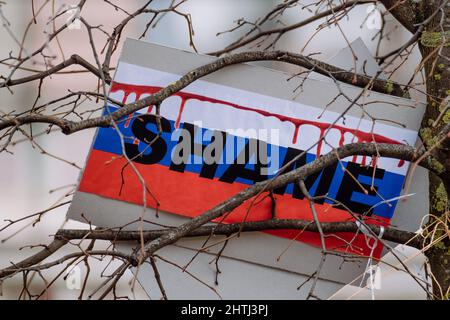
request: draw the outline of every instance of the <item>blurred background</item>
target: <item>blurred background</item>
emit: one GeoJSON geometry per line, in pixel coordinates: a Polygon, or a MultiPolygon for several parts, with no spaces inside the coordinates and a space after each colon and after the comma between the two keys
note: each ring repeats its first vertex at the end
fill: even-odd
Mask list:
{"type": "MultiPolygon", "coordinates": [[[[0,152],[0,228],[8,224],[4,219],[18,219],[70,200],[70,195],[76,186],[80,171],[83,167],[95,130],[85,130],[66,137],[56,130],[50,133],[39,134],[46,128],[35,125],[33,129],[36,141],[45,151],[16,135],[13,140],[16,144],[9,149],[12,153],[0,152]],[[59,160],[59,158],[68,159],[76,165],[59,160]]],[[[193,23],[195,44],[201,54],[221,49],[240,37],[247,29],[243,28],[217,36],[218,32],[232,28],[237,20],[243,17],[252,22],[270,11],[280,1],[266,0],[190,0],[180,6],[179,11],[190,13],[193,23]]],[[[315,58],[327,60],[360,36],[374,56],[377,50],[377,29],[369,29],[366,24],[368,5],[359,5],[348,16],[339,23],[339,28],[327,28],[316,34],[317,27],[323,20],[283,35],[275,48],[308,54],[316,53],[315,58]]],[[[18,43],[29,28],[25,41],[24,52],[31,52],[46,42],[46,34],[51,33],[53,26],[48,22],[53,13],[78,1],[52,1],[44,6],[36,24],[32,23],[32,9],[30,0],[9,0],[1,5],[2,27],[0,31],[0,59],[6,58],[11,51],[16,56],[21,48],[18,43]]],[[[0,233],[0,267],[5,267],[12,261],[17,261],[40,249],[28,245],[49,244],[52,235],[63,225],[68,228],[86,228],[86,226],[72,221],[65,222],[65,214],[68,206],[64,205],[42,216],[41,221],[32,227],[30,219],[15,224],[0,233]]],[[[148,41],[191,51],[186,21],[178,15],[169,13],[162,17],[157,26],[149,31],[142,40],[148,41]]],[[[95,91],[98,79],[86,73],[57,74],[43,82],[39,105],[72,91],[95,91]]],[[[86,29],[65,30],[59,38],[60,47],[54,44],[44,53],[58,56],[54,64],[59,62],[75,53],[95,64],[86,29]]],[[[6,113],[14,110],[18,113],[30,109],[38,95],[37,81],[11,88],[0,88],[0,110],[6,113]]],[[[82,16],[93,25],[100,25],[109,32],[127,15],[101,0],[89,0],[82,12],[82,16]]],[[[410,35],[389,16],[386,20],[386,30],[389,34],[389,42],[384,42],[379,53],[386,53],[408,40],[410,35]]],[[[65,299],[76,299],[80,294],[79,290],[69,290],[61,276],[42,298],[65,299]]],[[[407,82],[421,57],[415,48],[409,59],[393,75],[393,81],[407,82]]],[[[22,277],[16,277],[1,284],[2,299],[17,299],[22,290],[22,277]]],[[[104,263],[92,261],[91,281],[87,289],[91,293],[101,282],[100,273],[107,272],[118,265],[114,262],[103,271],[104,263]]],[[[300,5],[286,11],[282,17],[283,23],[290,24],[304,19],[313,13],[300,5]]],[[[140,16],[125,29],[122,39],[128,37],[139,38],[150,16],[140,16]]],[[[114,1],[114,3],[131,13],[146,2],[137,0],[114,1]]],[[[119,295],[129,295],[131,274],[126,274],[126,280],[121,282],[119,295]]],[[[106,39],[102,32],[94,32],[98,52],[102,49],[106,39]]],[[[151,8],[164,8],[171,5],[172,0],[156,0],[151,3],[151,8]]],[[[34,279],[31,288],[38,293],[47,285],[40,279],[34,279]]],[[[39,70],[46,69],[40,58],[26,67],[39,70]]],[[[134,291],[135,298],[146,298],[146,293],[137,285],[134,291]]],[[[266,63],[270,67],[296,72],[296,68],[266,63]]],[[[56,268],[46,274],[49,280],[56,276],[61,269],[56,268]]],[[[49,1],[35,0],[34,7],[39,8],[49,1]]],[[[3,63],[0,67],[3,75],[11,69],[3,63]]],[[[14,77],[28,75],[28,71],[18,71],[14,77]]],[[[120,45],[111,65],[116,66],[120,45]]],[[[93,100],[88,102],[89,109],[93,109],[97,102],[93,100]]],[[[316,1],[305,0],[301,2],[304,7],[316,1]]],[[[87,271],[81,262],[80,271],[83,275],[87,271]]],[[[79,66],[70,70],[81,70],[79,66]]]]}

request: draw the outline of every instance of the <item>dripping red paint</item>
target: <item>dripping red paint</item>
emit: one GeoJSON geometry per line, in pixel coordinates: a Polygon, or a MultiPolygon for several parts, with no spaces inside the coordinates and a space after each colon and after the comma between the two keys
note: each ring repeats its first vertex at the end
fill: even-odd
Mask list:
{"type": "MultiPolygon", "coordinates": [[[[350,133],[356,137],[356,142],[360,143],[369,142],[397,144],[401,144],[400,142],[381,135],[370,132],[365,132],[358,129],[354,129],[343,127],[338,125],[296,118],[278,114],[263,110],[242,106],[226,101],[186,92],[177,92],[172,95],[180,97],[181,101],[179,112],[175,124],[175,128],[179,127],[186,103],[190,100],[196,100],[209,103],[226,105],[235,109],[258,113],[265,117],[273,117],[278,119],[283,122],[288,122],[294,125],[294,134],[292,138],[292,143],[296,145],[298,137],[299,128],[304,125],[310,125],[314,126],[320,130],[320,138],[318,143],[316,156],[320,157],[323,144],[323,138],[327,129],[337,129],[340,133],[339,147],[344,146],[344,137],[346,133],[350,133]]],[[[134,93],[136,102],[144,94],[154,94],[161,90],[163,87],[151,86],[132,85],[114,82],[111,88],[111,92],[124,91],[124,96],[122,102],[125,105],[129,96],[134,93]]],[[[405,164],[404,160],[400,160],[397,167],[401,167],[405,164]]],[[[361,164],[365,165],[367,156],[363,156],[361,164]]],[[[127,126],[132,118],[131,114],[126,123],[127,126]]],[[[149,106],[148,112],[151,112],[153,106],[149,106]]],[[[353,162],[356,162],[356,156],[353,156],[353,162]]]]}

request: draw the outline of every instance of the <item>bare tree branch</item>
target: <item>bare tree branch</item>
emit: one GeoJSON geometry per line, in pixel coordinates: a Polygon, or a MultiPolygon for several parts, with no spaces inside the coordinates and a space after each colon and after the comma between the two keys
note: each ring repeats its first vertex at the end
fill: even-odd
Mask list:
{"type": "Polygon", "coordinates": [[[209,64],[200,67],[191,71],[172,84],[162,89],[158,92],[148,97],[127,105],[108,115],[90,119],[74,122],[64,119],[59,119],[52,116],[37,114],[31,114],[9,119],[5,119],[0,122],[0,131],[9,127],[18,126],[25,124],[38,122],[55,124],[62,129],[63,133],[70,134],[85,129],[95,127],[106,127],[123,117],[148,106],[159,104],[165,99],[189,85],[191,83],[207,75],[231,65],[253,61],[279,61],[300,66],[312,71],[335,78],[337,80],[347,83],[357,85],[363,87],[368,86],[375,91],[402,96],[404,93],[400,86],[396,84],[389,85],[386,81],[372,78],[364,75],[359,75],[301,55],[283,51],[274,51],[268,52],[260,51],[239,53],[221,58],[209,64]]]}
{"type": "MultiPolygon", "coordinates": [[[[240,231],[245,232],[251,232],[271,230],[292,229],[314,232],[318,232],[318,226],[314,221],[298,220],[274,219],[262,221],[231,224],[222,224],[200,227],[186,234],[185,237],[194,237],[209,236],[210,234],[221,235],[231,235],[240,231]]],[[[80,239],[88,239],[118,241],[140,241],[141,231],[88,230],[60,229],[54,237],[67,240],[80,239]]],[[[392,227],[386,227],[382,239],[400,244],[405,244],[420,249],[422,245],[417,233],[400,230],[392,227]]],[[[347,232],[354,233],[359,230],[359,226],[354,222],[321,222],[321,226],[324,233],[328,233],[347,232]]],[[[158,230],[144,231],[143,236],[145,241],[154,240],[168,232],[166,230],[158,230]]],[[[376,234],[380,234],[380,227],[375,225],[366,225],[376,234]]]]}
{"type": "MultiPolygon", "coordinates": [[[[145,259],[161,248],[176,241],[190,232],[206,223],[211,221],[236,208],[245,201],[263,192],[278,188],[305,178],[317,172],[341,159],[353,155],[379,156],[396,158],[414,162],[419,157],[416,149],[402,145],[380,144],[350,144],[335,150],[295,170],[277,177],[269,181],[258,183],[242,191],[226,201],[196,217],[180,226],[175,229],[169,231],[160,237],[148,243],[145,248],[145,259]]],[[[423,165],[429,167],[427,161],[421,161],[423,165]]],[[[450,131],[450,126],[447,127],[450,131]]]]}

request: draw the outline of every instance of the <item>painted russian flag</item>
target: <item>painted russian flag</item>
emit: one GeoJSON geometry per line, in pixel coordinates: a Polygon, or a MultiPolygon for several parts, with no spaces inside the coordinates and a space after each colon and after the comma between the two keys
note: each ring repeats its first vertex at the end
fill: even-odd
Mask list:
{"type": "MultiPolygon", "coordinates": [[[[99,128],[79,186],[79,191],[140,205],[146,205],[171,214],[194,217],[221,203],[254,183],[267,180],[274,176],[279,168],[289,164],[288,170],[297,168],[338,147],[350,142],[414,143],[417,132],[346,115],[344,120],[338,113],[290,101],[203,81],[198,81],[163,101],[159,119],[153,105],[117,122],[118,131],[114,128],[99,128]],[[205,153],[215,158],[213,162],[206,158],[205,153]]],[[[395,209],[396,201],[386,202],[400,195],[407,167],[401,160],[368,158],[360,156],[345,159],[308,178],[305,182],[311,195],[317,197],[316,208],[322,222],[354,221],[353,214],[358,214],[372,224],[388,225],[395,209]]],[[[154,93],[180,76],[121,62],[109,95],[116,100],[129,103],[154,93]]],[[[290,219],[313,220],[309,205],[296,183],[274,191],[276,219],[290,219]]],[[[249,200],[217,221],[233,223],[271,219],[273,214],[271,197],[266,192],[253,201],[249,200]]],[[[363,234],[340,233],[327,235],[326,242],[329,249],[367,255],[371,253],[363,234]]],[[[318,246],[321,240],[317,234],[295,230],[267,231],[273,235],[297,240],[318,246]]],[[[117,106],[107,106],[105,114],[115,111],[117,106]]],[[[377,246],[374,256],[380,256],[382,246],[377,246]]]]}

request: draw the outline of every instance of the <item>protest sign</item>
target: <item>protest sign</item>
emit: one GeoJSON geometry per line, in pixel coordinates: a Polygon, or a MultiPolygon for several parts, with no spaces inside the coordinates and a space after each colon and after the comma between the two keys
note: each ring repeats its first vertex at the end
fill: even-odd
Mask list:
{"type": "MultiPolygon", "coordinates": [[[[298,158],[287,170],[297,168],[336,148],[352,142],[374,142],[415,145],[423,106],[410,100],[372,92],[368,93],[342,116],[353,99],[362,89],[340,84],[345,96],[339,96],[337,86],[329,81],[310,79],[297,79],[286,81],[291,75],[261,67],[246,65],[236,65],[217,72],[193,83],[164,101],[160,107],[161,122],[159,129],[155,106],[149,106],[117,122],[117,127],[99,128],[69,213],[69,217],[103,227],[120,227],[136,220],[142,215],[142,205],[158,210],[160,218],[156,218],[154,211],[146,211],[145,218],[156,223],[170,222],[172,226],[200,214],[226,200],[251,185],[274,177],[281,167],[298,158]],[[303,85],[300,92],[294,90],[300,81],[303,85]],[[391,121],[382,121],[388,111],[391,121]],[[379,121],[374,122],[368,115],[379,121]]],[[[374,224],[388,225],[396,209],[397,198],[401,193],[409,164],[395,159],[357,156],[345,159],[304,180],[312,196],[325,196],[315,202],[320,221],[352,221],[353,217],[348,209],[374,224]]],[[[132,40],[127,40],[110,92],[110,98],[126,104],[157,92],[194,68],[212,62],[214,58],[132,40]]],[[[232,223],[266,220],[271,218],[313,220],[308,202],[297,184],[293,184],[274,190],[273,197],[264,194],[258,201],[249,201],[215,222],[232,223]]],[[[374,253],[367,245],[364,234],[339,233],[326,238],[327,248],[363,255],[380,256],[382,246],[377,246],[374,253]]],[[[269,247],[268,243],[289,243],[290,239],[318,247],[320,241],[318,234],[293,230],[276,230],[260,234],[258,246],[269,247]]],[[[334,262],[330,262],[330,271],[324,273],[324,277],[345,282],[360,271],[331,271],[334,262]]],[[[249,256],[237,250],[228,254],[232,257],[244,257],[249,261],[273,265],[272,256],[249,256]]],[[[299,265],[288,262],[282,267],[293,271],[299,265]]],[[[108,105],[103,114],[117,110],[118,106],[108,105]]],[[[312,263],[304,262],[305,271],[312,269],[312,263]]],[[[303,251],[311,247],[299,244],[303,251]]]]}

